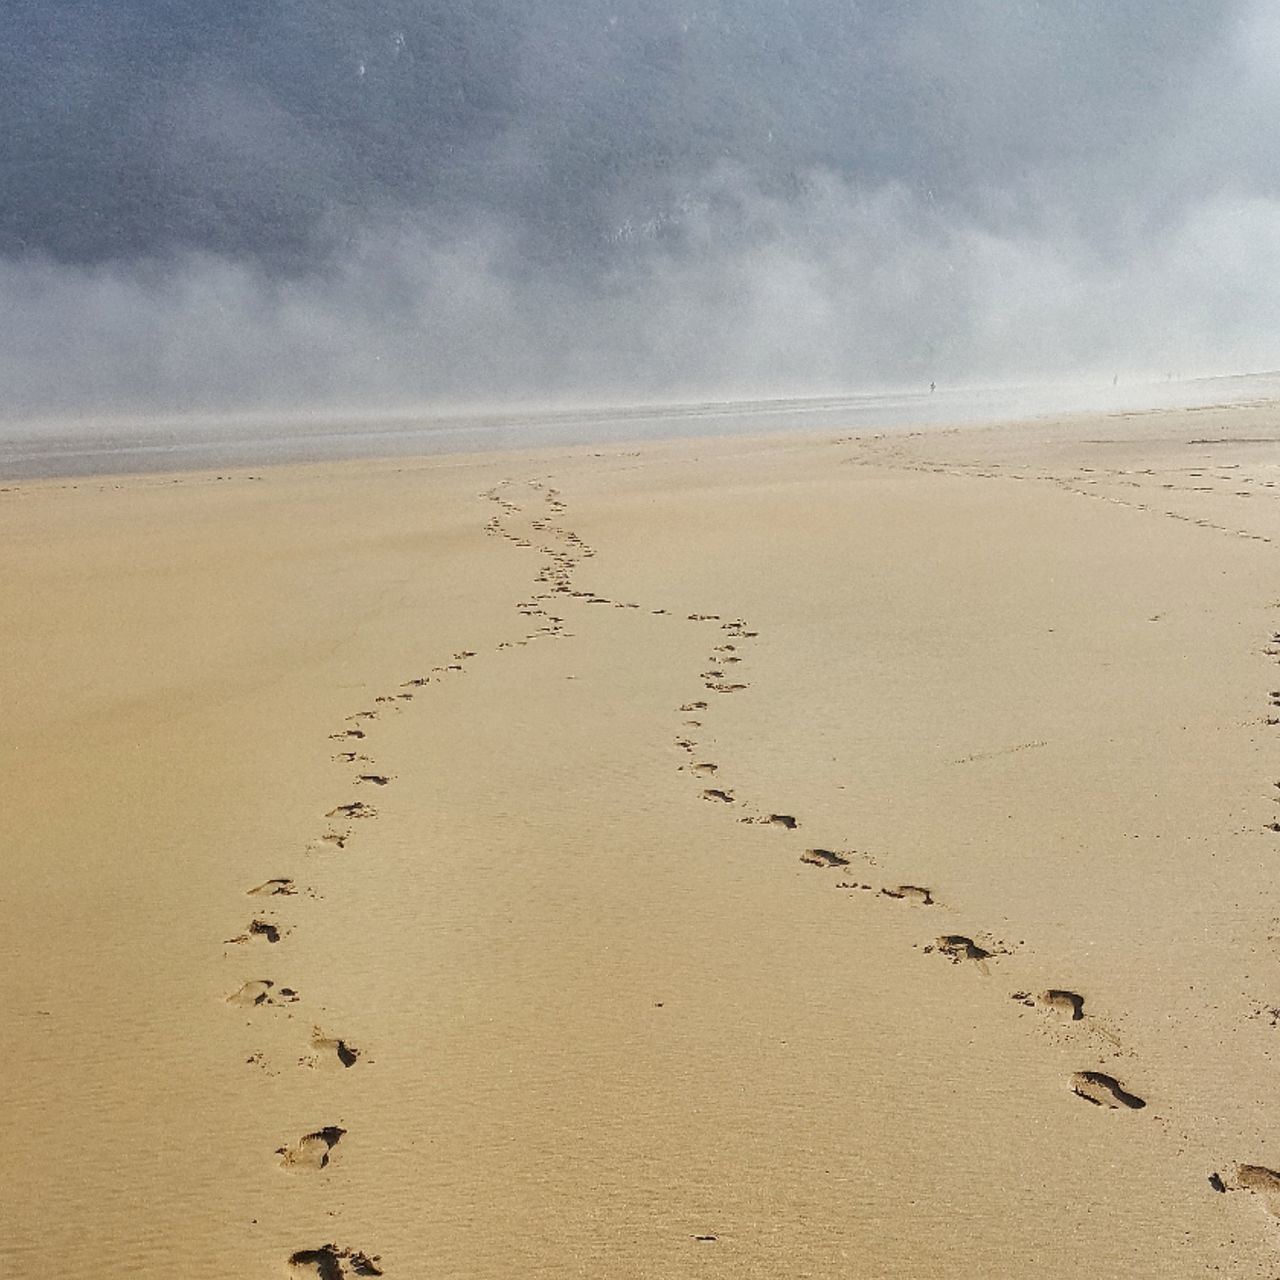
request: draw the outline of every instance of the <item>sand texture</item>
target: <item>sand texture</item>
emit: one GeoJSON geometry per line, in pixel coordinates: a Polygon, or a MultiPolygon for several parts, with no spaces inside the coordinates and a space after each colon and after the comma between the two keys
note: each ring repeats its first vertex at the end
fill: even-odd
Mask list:
{"type": "Polygon", "coordinates": [[[73,1278],[442,1277],[1273,1277],[1280,1258],[1280,408],[1262,405],[905,435],[707,441],[181,475],[9,483],[0,494],[3,637],[0,995],[4,1016],[0,1277],[73,1278]]]}

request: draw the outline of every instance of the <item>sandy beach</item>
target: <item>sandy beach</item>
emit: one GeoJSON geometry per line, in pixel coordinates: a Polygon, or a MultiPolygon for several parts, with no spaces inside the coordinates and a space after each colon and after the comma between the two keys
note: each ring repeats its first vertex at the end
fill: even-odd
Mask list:
{"type": "Polygon", "coordinates": [[[0,988],[5,1019],[0,1276],[31,1280],[83,1277],[664,1277],[1268,1277],[1280,1273],[1280,862],[1280,409],[1264,403],[905,433],[710,439],[188,473],[12,481],[0,486],[5,797],[0,988]]]}

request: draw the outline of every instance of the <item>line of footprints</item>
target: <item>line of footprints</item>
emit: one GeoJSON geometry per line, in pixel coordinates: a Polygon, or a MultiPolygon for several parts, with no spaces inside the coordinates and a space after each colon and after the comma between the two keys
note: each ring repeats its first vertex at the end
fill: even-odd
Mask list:
{"type": "MultiPolygon", "coordinates": [[[[379,769],[371,752],[377,722],[384,716],[402,712],[430,685],[457,677],[478,652],[462,649],[445,662],[373,699],[373,705],[352,714],[330,737],[332,761],[351,769],[354,798],[343,799],[325,813],[326,826],[307,848],[308,854],[351,850],[363,824],[378,817],[378,808],[371,797],[396,782],[394,776],[379,769]]],[[[544,500],[546,515],[531,522],[531,529],[551,539],[538,549],[547,557],[536,574],[537,590],[515,608],[533,629],[494,646],[499,651],[566,636],[565,619],[545,607],[555,594],[567,595],[591,604],[613,604],[593,593],[574,590],[570,579],[579,562],[596,554],[575,533],[554,523],[565,509],[556,490],[533,484],[544,500]]],[[[258,906],[242,929],[225,941],[231,948],[275,947],[285,942],[294,927],[287,921],[287,900],[300,894],[321,897],[314,887],[304,886],[293,876],[271,876],[246,892],[258,906]]],[[[290,1275],[328,1280],[384,1275],[380,1255],[330,1241],[294,1251],[285,1261],[290,1275]]],[[[281,1169],[313,1175],[330,1169],[334,1153],[348,1133],[340,1123],[331,1123],[302,1134],[273,1151],[281,1169]]],[[[362,1047],[320,1025],[313,1025],[296,1062],[300,1068],[344,1072],[373,1063],[362,1047]]],[[[225,999],[231,1008],[254,1013],[302,1004],[301,992],[269,976],[246,977],[225,999]]],[[[485,525],[486,533],[507,538],[521,547],[532,547],[531,539],[509,532],[506,520],[522,515],[521,508],[504,496],[510,481],[480,496],[497,504],[501,512],[485,525]]],[[[257,1051],[247,1058],[248,1065],[269,1070],[266,1054],[257,1051]]]]}
{"type": "MultiPolygon", "coordinates": [[[[749,684],[740,674],[752,641],[759,637],[742,618],[725,620],[715,613],[692,613],[685,620],[700,626],[714,625],[717,632],[700,677],[704,694],[678,707],[683,720],[674,746],[688,758],[680,767],[699,782],[701,800],[741,812],[738,822],[769,826],[783,833],[797,833],[803,824],[795,814],[756,811],[723,782],[718,763],[698,758],[698,742],[691,734],[701,729],[712,696],[729,696],[748,690],[749,684]]],[[[1118,1041],[1113,1031],[1086,1013],[1085,999],[1079,992],[1049,986],[1039,992],[1013,991],[1010,998],[1020,1005],[1040,1009],[1065,1024],[1082,1024],[1079,1030],[1090,1029],[1099,1054],[1116,1053],[1118,1041]]],[[[566,595],[588,603],[638,610],[640,604],[616,602],[598,592],[576,588],[571,578],[577,556],[545,546],[538,549],[553,558],[537,579],[550,589],[521,606],[531,614],[543,613],[541,604],[555,595],[566,595]]],[[[1123,1111],[1143,1111],[1146,1100],[1114,1075],[1092,1067],[1073,1072],[1068,1081],[1072,1093],[1093,1106],[1123,1111]]],[[[943,932],[921,948],[925,953],[936,953],[956,965],[969,964],[985,977],[991,974],[991,963],[1010,949],[994,938],[943,932]]],[[[1237,1165],[1232,1186],[1216,1170],[1208,1175],[1208,1185],[1217,1192],[1239,1189],[1261,1194],[1271,1211],[1280,1217],[1280,1173],[1257,1165],[1237,1165]]],[[[926,908],[938,905],[930,887],[909,882],[875,886],[863,879],[844,878],[835,882],[839,890],[873,894],[881,899],[926,908]]],[[[819,870],[842,870],[850,877],[852,867],[876,867],[876,859],[865,853],[814,846],[803,840],[798,860],[819,870]]],[[[488,531],[521,547],[531,546],[530,540],[507,528],[508,521],[521,515],[520,506],[496,493],[488,495],[501,506],[503,515],[491,520],[488,531]]],[[[584,558],[595,554],[573,534],[549,520],[533,520],[530,529],[559,536],[584,558]]],[[[556,490],[544,491],[552,511],[558,515],[566,510],[556,490]]],[[[676,618],[668,609],[654,608],[649,613],[676,618]]],[[[1280,657],[1280,635],[1274,637],[1275,656],[1280,657]]],[[[1280,690],[1272,696],[1273,707],[1280,708],[1280,690]]],[[[550,621],[557,626],[564,620],[552,615],[550,621]]]]}
{"type": "MultiPolygon", "coordinates": [[[[769,826],[783,833],[801,833],[803,824],[796,814],[758,810],[740,798],[722,776],[720,764],[703,758],[693,734],[702,729],[711,705],[708,695],[732,694],[749,687],[725,669],[739,670],[757,633],[742,619],[723,621],[718,614],[688,614],[689,622],[719,627],[700,678],[705,693],[677,708],[683,719],[673,745],[687,758],[678,767],[697,781],[701,800],[740,813],[737,822],[769,826]]],[[[931,887],[913,883],[871,884],[856,871],[877,866],[877,859],[868,853],[812,845],[800,835],[799,861],[820,871],[836,871],[846,877],[835,880],[836,889],[873,895],[884,900],[925,908],[938,905],[931,887]]],[[[1072,1093],[1096,1107],[1127,1111],[1144,1110],[1147,1102],[1121,1080],[1104,1071],[1090,1068],[1073,1072],[1068,1081],[1072,1093]]],[[[943,932],[921,950],[939,955],[956,965],[971,964],[984,976],[990,976],[992,962],[1010,950],[994,938],[943,932]]],[[[1211,1190],[1223,1193],[1237,1189],[1259,1194],[1272,1214],[1280,1217],[1280,1172],[1256,1165],[1237,1164],[1231,1183],[1215,1170],[1206,1177],[1211,1190]]],[[[1011,992],[1012,1000],[1025,1007],[1038,1008],[1066,1024],[1090,1024],[1083,995],[1074,991],[1050,986],[1034,994],[1022,990],[1011,992]]],[[[1100,1049],[1114,1053],[1119,1043],[1113,1032],[1098,1023],[1094,1040],[1100,1049]]],[[[1271,693],[1272,712],[1266,723],[1280,726],[1280,689],[1271,693]]],[[[1276,632],[1266,652],[1280,661],[1280,632],[1276,632]]],[[[1269,824],[1269,829],[1280,833],[1280,820],[1269,824]]],[[[1280,1023],[1280,1009],[1270,1011],[1280,1023]]]]}
{"type": "MultiPolygon", "coordinates": [[[[572,605],[638,610],[643,606],[577,587],[574,570],[597,552],[561,521],[567,509],[558,490],[533,480],[526,486],[542,503],[542,514],[529,517],[510,495],[520,489],[510,480],[479,495],[499,508],[483,527],[486,534],[542,555],[531,594],[515,607],[530,629],[495,646],[496,652],[573,636],[564,613],[572,605]]],[[[380,717],[403,712],[429,685],[458,677],[478,652],[463,649],[444,662],[373,699],[373,705],[352,714],[330,737],[333,762],[351,769],[354,798],[344,798],[325,813],[326,825],[307,851],[348,851],[363,824],[378,817],[372,796],[393,785],[395,777],[378,769],[370,743],[380,717]]],[[[714,629],[715,639],[700,677],[704,694],[678,708],[684,719],[674,745],[687,758],[680,767],[698,782],[702,800],[737,812],[739,822],[766,825],[793,837],[804,825],[794,814],[754,811],[723,781],[717,762],[699,759],[698,742],[690,734],[702,728],[710,697],[734,696],[750,688],[740,671],[758,634],[741,619],[725,621],[715,614],[695,613],[682,621],[714,629]]],[[[870,854],[808,845],[804,839],[799,861],[821,871],[841,872],[836,888],[927,909],[938,904],[930,887],[908,882],[875,886],[854,871],[878,865],[870,854]]],[[[297,894],[320,895],[291,876],[272,876],[246,891],[259,907],[227,944],[236,948],[275,947],[286,941],[293,927],[284,919],[286,901],[297,894]]],[[[329,1280],[383,1275],[380,1256],[328,1241],[294,1251],[286,1260],[289,1275],[329,1280]]],[[[348,1130],[333,1122],[299,1135],[273,1151],[281,1169],[313,1174],[327,1171],[348,1130]]],[[[373,1063],[362,1047],[320,1025],[313,1025],[296,1062],[301,1068],[345,1072],[373,1063]]],[[[1099,1107],[1138,1111],[1147,1103],[1116,1077],[1094,1068],[1073,1073],[1069,1087],[1083,1100],[1099,1107]]],[[[1009,950],[993,938],[944,933],[922,949],[989,975],[990,963],[1009,950]]],[[[302,1005],[301,993],[273,977],[251,976],[225,998],[231,1008],[253,1012],[302,1005]]],[[[1071,990],[1048,988],[1038,993],[1012,992],[1015,1002],[1043,1009],[1067,1023],[1090,1025],[1083,996],[1071,990]]],[[[1238,1165],[1232,1187],[1215,1171],[1208,1180],[1216,1192],[1238,1188],[1260,1194],[1280,1217],[1280,1173],[1259,1166],[1238,1165]]],[[[1115,1044],[1114,1035],[1099,1025],[1098,1044],[1115,1044]]],[[[246,1062],[266,1070],[266,1055],[254,1052],[246,1062]]],[[[681,621],[667,608],[651,608],[647,612],[681,621]]],[[[1280,635],[1273,642],[1274,655],[1280,658],[1280,635]]]]}
{"type": "MultiPolygon", "coordinates": [[[[683,719],[674,746],[688,758],[680,767],[699,782],[701,800],[740,811],[739,822],[769,826],[783,833],[797,833],[803,824],[795,814],[756,811],[723,782],[718,763],[698,758],[698,741],[690,735],[702,728],[710,697],[735,695],[750,688],[740,671],[758,634],[742,619],[725,620],[715,613],[686,614],[687,622],[706,627],[714,625],[716,633],[700,677],[704,694],[677,708],[683,719]]],[[[545,546],[538,548],[553,560],[537,577],[550,590],[521,605],[531,614],[542,613],[542,603],[558,594],[590,603],[638,610],[640,604],[615,602],[598,592],[576,588],[571,577],[575,561],[595,554],[578,537],[549,520],[533,520],[530,529],[564,538],[576,555],[545,546]]],[[[1048,986],[1039,992],[1013,991],[1010,999],[1022,1006],[1039,1009],[1079,1033],[1091,1030],[1097,1056],[1117,1054],[1118,1040],[1113,1030],[1087,1012],[1085,998],[1076,991],[1048,986]]],[[[1146,1100],[1113,1074],[1092,1067],[1073,1072],[1068,1083],[1073,1094],[1092,1106],[1123,1111],[1145,1110],[1146,1100]]],[[[992,937],[943,932],[920,949],[990,976],[992,963],[1010,949],[992,937]]],[[[1280,1217],[1280,1173],[1258,1165],[1239,1164],[1230,1182],[1215,1170],[1206,1177],[1213,1192],[1244,1190],[1259,1194],[1273,1214],[1280,1217]]],[[[843,878],[834,882],[838,890],[870,894],[884,900],[924,908],[938,905],[931,888],[910,882],[875,886],[861,878],[843,878]]],[[[803,839],[799,861],[820,870],[838,870],[851,877],[853,867],[875,868],[877,861],[871,854],[808,845],[803,839]]],[[[495,492],[487,495],[500,505],[503,514],[489,522],[488,531],[524,548],[532,542],[507,527],[509,521],[522,515],[519,505],[495,492]]],[[[557,516],[566,510],[556,490],[544,490],[550,508],[557,516]]],[[[1269,722],[1280,724],[1280,693],[1271,695],[1277,716],[1269,722]]],[[[1280,659],[1280,631],[1267,651],[1280,659]]],[[[677,617],[665,608],[652,608],[649,613],[677,617]]],[[[563,620],[551,615],[551,623],[559,627],[563,620]]],[[[543,487],[530,481],[534,491],[543,487]]]]}

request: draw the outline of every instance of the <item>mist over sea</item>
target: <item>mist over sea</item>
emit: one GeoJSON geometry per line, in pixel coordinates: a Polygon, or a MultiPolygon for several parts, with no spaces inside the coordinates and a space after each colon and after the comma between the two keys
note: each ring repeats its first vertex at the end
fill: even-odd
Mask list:
{"type": "MultiPolygon", "coordinates": [[[[864,422],[970,413],[955,387],[1108,384],[1275,367],[1280,322],[1279,96],[1280,14],[1264,0],[1209,0],[1197,5],[908,0],[889,6],[840,0],[632,0],[603,6],[568,0],[512,8],[489,0],[276,0],[213,6],[145,0],[18,0],[7,7],[0,76],[0,436],[28,436],[31,422],[165,421],[177,433],[224,414],[269,423],[305,415],[325,434],[355,413],[400,424],[405,406],[623,405],[854,394],[841,413],[864,422]],[[860,400],[887,388],[911,389],[895,407],[860,400]],[[933,380],[941,388],[933,403],[913,398],[933,380]]],[[[495,439],[529,421],[530,443],[564,430],[516,412],[477,424],[431,427],[495,439]]],[[[782,410],[736,409],[717,422],[779,423],[782,410]]]]}
{"type": "Polygon", "coordinates": [[[166,417],[161,415],[129,421],[57,420],[28,425],[26,434],[0,438],[0,479],[161,471],[512,449],[541,446],[616,445],[653,440],[754,434],[892,432],[1081,412],[1140,413],[1165,408],[1195,408],[1280,400],[1280,373],[1095,386],[1086,383],[886,392],[858,395],[572,407],[525,406],[462,411],[316,412],[312,414],[166,417]]]}

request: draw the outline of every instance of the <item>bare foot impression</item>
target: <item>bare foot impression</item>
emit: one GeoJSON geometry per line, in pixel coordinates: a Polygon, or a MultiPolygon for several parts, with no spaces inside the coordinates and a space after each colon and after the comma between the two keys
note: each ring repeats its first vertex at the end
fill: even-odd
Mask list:
{"type": "Polygon", "coordinates": [[[327,1036],[319,1027],[313,1028],[310,1040],[311,1048],[316,1051],[313,1059],[303,1060],[308,1065],[315,1067],[335,1066],[346,1069],[354,1066],[359,1059],[361,1051],[341,1038],[327,1036]]]}
{"type": "Polygon", "coordinates": [[[934,904],[935,900],[928,888],[912,885],[900,885],[893,888],[881,888],[881,895],[895,899],[912,901],[926,906],[934,904]]]}
{"type": "Polygon", "coordinates": [[[1078,1096],[1095,1105],[1113,1109],[1125,1109],[1138,1110],[1147,1106],[1143,1099],[1127,1091],[1120,1082],[1108,1075],[1094,1071],[1075,1072],[1071,1079],[1072,1091],[1078,1096]]]}
{"type": "Polygon", "coordinates": [[[824,868],[849,866],[849,859],[841,854],[833,851],[819,848],[805,850],[800,856],[800,862],[824,868]]]}
{"type": "Polygon", "coordinates": [[[292,1276],[313,1277],[317,1280],[342,1280],[348,1276],[382,1276],[383,1272],[378,1264],[380,1260],[378,1255],[368,1255],[360,1251],[339,1247],[334,1244],[325,1244],[316,1249],[299,1250],[290,1256],[288,1263],[292,1276]]]}
{"type": "Polygon", "coordinates": [[[990,972],[985,962],[992,957],[992,952],[980,946],[972,939],[963,935],[943,935],[937,939],[932,949],[936,950],[950,959],[955,965],[965,961],[973,961],[984,975],[990,972]]]}
{"type": "Polygon", "coordinates": [[[1084,998],[1077,993],[1060,989],[1050,989],[1041,993],[1037,999],[1040,1005],[1073,1021],[1083,1020],[1084,998]]]}
{"type": "Polygon", "coordinates": [[[1239,1189],[1247,1190],[1261,1196],[1269,1212],[1274,1216],[1280,1217],[1280,1174],[1266,1167],[1250,1165],[1238,1165],[1236,1171],[1236,1182],[1239,1189]]]}
{"type": "Polygon", "coordinates": [[[360,801],[339,805],[324,815],[329,818],[340,816],[354,819],[371,817],[376,816],[376,811],[372,806],[360,801]]]}
{"type": "Polygon", "coordinates": [[[227,939],[227,944],[241,944],[249,942],[255,937],[261,938],[270,943],[278,943],[282,935],[281,929],[272,921],[256,918],[249,923],[244,933],[227,939]]]}
{"type": "Polygon", "coordinates": [[[281,877],[268,880],[246,892],[251,896],[293,895],[297,893],[294,879],[286,877],[281,877]]]}
{"type": "Polygon", "coordinates": [[[260,979],[247,981],[237,991],[226,997],[226,1002],[244,1007],[277,1006],[295,1002],[300,998],[294,989],[277,985],[273,980],[260,979]]]}
{"type": "Polygon", "coordinates": [[[329,1165],[331,1152],[345,1135],[347,1130],[333,1124],[304,1135],[294,1143],[277,1149],[276,1154],[281,1157],[280,1163],[283,1168],[291,1170],[322,1170],[329,1165]]]}
{"type": "Polygon", "coordinates": [[[734,803],[733,793],[720,789],[707,789],[702,792],[702,797],[704,800],[728,803],[734,803]]]}

